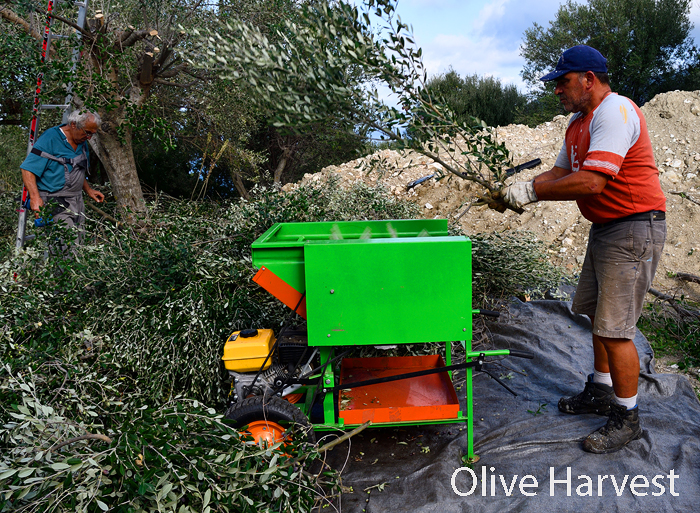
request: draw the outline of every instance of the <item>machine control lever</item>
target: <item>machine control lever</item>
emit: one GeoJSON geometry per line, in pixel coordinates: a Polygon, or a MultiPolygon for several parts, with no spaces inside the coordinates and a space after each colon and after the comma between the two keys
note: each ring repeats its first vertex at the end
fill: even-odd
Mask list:
{"type": "Polygon", "coordinates": [[[511,356],[528,359],[534,359],[534,353],[527,351],[515,350],[511,349],[509,355],[511,356]]]}

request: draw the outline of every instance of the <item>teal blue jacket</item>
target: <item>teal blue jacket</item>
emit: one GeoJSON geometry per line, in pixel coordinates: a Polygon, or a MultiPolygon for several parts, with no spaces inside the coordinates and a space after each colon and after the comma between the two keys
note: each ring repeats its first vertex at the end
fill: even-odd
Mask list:
{"type": "MultiPolygon", "coordinates": [[[[62,164],[30,153],[19,167],[36,175],[37,189],[52,193],[63,189],[65,185],[65,169],[62,164]]],[[[87,141],[80,143],[75,151],[67,140],[66,136],[60,129],[64,124],[46,130],[35,143],[34,148],[54,156],[72,159],[82,155],[84,148],[89,159],[89,147],[87,141]]],[[[68,164],[70,172],[72,167],[68,164]]]]}

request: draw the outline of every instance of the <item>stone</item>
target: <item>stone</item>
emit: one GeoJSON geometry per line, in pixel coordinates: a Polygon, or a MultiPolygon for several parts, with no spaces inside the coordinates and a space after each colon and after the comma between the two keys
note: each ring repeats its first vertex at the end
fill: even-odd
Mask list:
{"type": "Polygon", "coordinates": [[[666,171],[661,174],[663,175],[661,175],[663,179],[672,183],[677,183],[681,180],[679,176],[675,171],[671,170],[666,170],[666,171]]]}

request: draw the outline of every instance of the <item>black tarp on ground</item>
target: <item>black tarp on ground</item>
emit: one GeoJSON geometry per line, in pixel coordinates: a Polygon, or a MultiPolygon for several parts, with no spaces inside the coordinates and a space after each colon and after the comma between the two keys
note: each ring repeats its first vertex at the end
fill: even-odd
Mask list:
{"type": "MultiPolygon", "coordinates": [[[[470,496],[458,496],[450,484],[454,471],[463,466],[460,457],[467,442],[464,424],[420,427],[368,429],[352,439],[350,451],[336,448],[330,456],[330,464],[343,471],[343,485],[354,490],[343,494],[339,507],[342,512],[496,512],[511,511],[634,512],[699,511],[700,505],[700,405],[686,377],[654,373],[653,354],[648,342],[639,332],[635,340],[640,356],[641,367],[639,407],[644,436],[619,452],[606,455],[587,454],[581,448],[582,439],[605,423],[606,418],[593,415],[572,416],[559,413],[556,405],[560,396],[581,392],[587,374],[592,372],[592,351],[590,347],[590,321],[571,312],[569,302],[541,301],[527,303],[515,302],[501,321],[488,324],[492,340],[489,348],[529,349],[537,354],[534,360],[507,358],[488,368],[498,376],[512,376],[504,381],[520,395],[516,399],[483,373],[475,376],[475,447],[480,459],[472,468],[478,480],[470,496]],[[550,496],[550,472],[556,480],[565,480],[571,469],[571,497],[565,483],[556,483],[550,496]],[[535,478],[537,485],[520,489],[520,482],[526,474],[535,478]],[[500,475],[509,489],[516,478],[510,496],[506,496],[500,475]],[[485,469],[487,478],[484,497],[481,476],[485,469]],[[636,487],[637,496],[629,489],[634,476],[636,487]]],[[[454,484],[461,493],[469,492],[475,481],[465,469],[459,473],[454,484]]],[[[529,478],[523,484],[535,484],[529,478]]]]}

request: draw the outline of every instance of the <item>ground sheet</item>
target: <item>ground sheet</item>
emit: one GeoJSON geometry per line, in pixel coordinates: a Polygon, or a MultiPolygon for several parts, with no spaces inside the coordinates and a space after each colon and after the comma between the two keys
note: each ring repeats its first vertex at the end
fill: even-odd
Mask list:
{"type": "Polygon", "coordinates": [[[475,446],[480,459],[469,468],[460,460],[467,443],[467,432],[463,424],[421,427],[368,429],[352,439],[350,449],[338,447],[329,455],[331,464],[342,471],[345,492],[338,507],[343,512],[438,512],[443,513],[525,511],[550,512],[684,512],[700,510],[700,403],[685,376],[653,373],[653,353],[647,341],[639,332],[635,340],[640,357],[639,407],[644,436],[616,453],[605,455],[586,454],[580,447],[585,436],[605,423],[606,418],[594,415],[568,416],[557,411],[558,397],[581,392],[587,374],[593,370],[589,319],[571,313],[570,303],[553,301],[514,302],[500,321],[488,323],[490,338],[487,349],[508,348],[534,351],[536,359],[505,358],[488,368],[519,394],[515,398],[485,374],[474,374],[475,446]]]}

